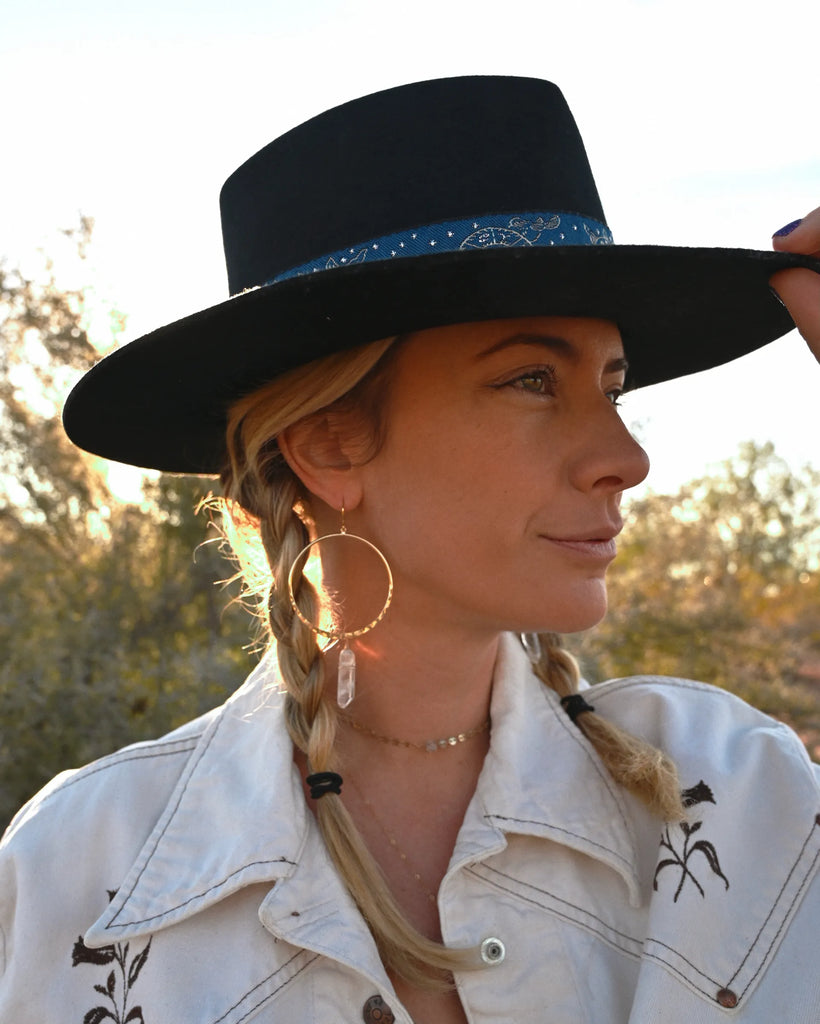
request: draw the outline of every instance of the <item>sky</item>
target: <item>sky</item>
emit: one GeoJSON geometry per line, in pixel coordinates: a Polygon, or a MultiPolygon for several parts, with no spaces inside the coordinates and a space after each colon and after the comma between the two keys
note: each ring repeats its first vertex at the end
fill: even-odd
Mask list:
{"type": "MultiPolygon", "coordinates": [[[[51,248],[59,228],[73,225],[81,211],[96,222],[87,284],[129,317],[124,340],[227,298],[218,213],[218,192],[225,177],[266,142],[323,109],[379,89],[421,79],[464,74],[513,74],[549,78],[561,87],[580,126],[615,242],[769,248],[773,231],[820,204],[820,144],[816,0],[782,0],[776,7],[753,0],[594,0],[486,3],[481,0],[279,0],[95,2],[28,1],[3,14],[0,53],[2,159],[0,163],[0,256],[18,264],[39,247],[51,248]]],[[[820,370],[795,333],[724,368],[628,395],[622,411],[653,459],[648,487],[669,491],[733,454],[744,439],[771,440],[792,465],[820,464],[820,370]]]]}

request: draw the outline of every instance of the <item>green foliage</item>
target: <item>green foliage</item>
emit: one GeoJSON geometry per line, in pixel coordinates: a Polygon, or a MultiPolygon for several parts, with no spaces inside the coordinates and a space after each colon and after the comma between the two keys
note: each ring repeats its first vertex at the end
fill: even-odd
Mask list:
{"type": "MultiPolygon", "coordinates": [[[[92,365],[100,353],[90,342],[85,326],[85,303],[81,291],[61,289],[56,282],[53,265],[46,261],[41,281],[24,275],[19,269],[0,264],[0,443],[4,454],[0,483],[0,521],[22,524],[51,522],[53,531],[71,533],[75,522],[90,513],[105,494],[102,478],[69,443],[61,428],[58,412],[71,381],[92,365]]],[[[85,219],[76,230],[68,232],[83,253],[90,237],[91,223],[85,219]]]]}
{"type": "MultiPolygon", "coordinates": [[[[208,491],[209,480],[163,476],[146,482],[141,506],[119,502],[108,489],[102,465],[70,445],[62,431],[57,413],[70,380],[99,356],[86,334],[82,296],[59,288],[50,269],[44,283],[0,267],[0,444],[5,455],[0,488],[0,829],[24,800],[58,771],[81,764],[128,743],[161,734],[221,702],[240,683],[254,661],[246,646],[252,629],[247,612],[218,583],[232,572],[221,556],[215,530],[195,508],[208,491]]],[[[87,241],[87,228],[80,228],[80,243],[87,241]]]]}
{"type": "Polygon", "coordinates": [[[800,732],[815,757],[820,753],[820,692],[806,682],[807,670],[820,661],[820,574],[818,570],[820,527],[816,498],[820,474],[808,469],[793,474],[770,445],[746,443],[736,457],[724,463],[715,474],[690,483],[674,495],[650,495],[631,504],[618,559],[610,573],[610,611],[604,622],[574,645],[588,677],[595,680],[647,672],[698,679],[727,688],[767,712],[788,722],[800,732]]]}

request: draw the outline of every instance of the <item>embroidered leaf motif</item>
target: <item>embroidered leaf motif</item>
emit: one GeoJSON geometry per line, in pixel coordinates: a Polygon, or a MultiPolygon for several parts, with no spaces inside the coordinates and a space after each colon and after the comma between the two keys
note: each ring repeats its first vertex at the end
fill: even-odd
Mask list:
{"type": "Polygon", "coordinates": [[[107,946],[96,949],[93,949],[86,946],[81,936],[80,936],[74,946],[72,953],[72,966],[76,966],[80,963],[87,963],[101,966],[106,965],[114,961],[116,954],[114,946],[107,946]]]}
{"type": "Polygon", "coordinates": [[[107,1019],[117,1021],[117,1018],[108,1010],[102,1007],[98,1007],[87,1012],[83,1019],[83,1024],[98,1024],[107,1019]]]}
{"type": "MultiPolygon", "coordinates": [[[[104,1021],[112,1021],[116,1024],[145,1024],[141,1006],[135,1006],[126,1012],[131,991],[147,961],[152,939],[129,963],[130,942],[114,944],[97,949],[88,948],[80,936],[72,949],[72,967],[84,963],[99,967],[111,964],[116,964],[108,974],[105,986],[95,982],[92,988],[110,1002],[111,1006],[96,1006],[89,1010],[83,1018],[83,1024],[100,1024],[104,1021]],[[118,999],[118,978],[122,979],[122,995],[118,999]]],[[[109,903],[117,892],[108,890],[109,903]]]]}
{"type": "Polygon", "coordinates": [[[130,966],[128,974],[128,987],[130,988],[136,981],[144,965],[147,960],[151,944],[151,939],[148,944],[142,952],[135,957],[130,966]]]}
{"type": "Polygon", "coordinates": [[[721,870],[717,854],[713,845],[707,841],[701,840],[693,845],[689,854],[699,851],[705,855],[714,874],[718,875],[724,881],[726,890],[730,887],[728,880],[721,870]]]}
{"type": "MultiPolygon", "coordinates": [[[[725,890],[729,890],[729,882],[721,869],[717,853],[713,844],[707,840],[701,839],[689,846],[691,837],[702,828],[703,821],[678,823],[678,827],[684,839],[683,846],[680,850],[673,843],[669,824],[665,827],[660,844],[661,848],[669,851],[672,855],[661,860],[657,864],[653,880],[653,890],[658,891],[658,875],[668,867],[677,867],[681,872],[679,881],[672,901],[676,903],[688,878],[693,883],[701,896],[705,898],[705,891],[689,866],[690,859],[695,852],[702,853],[713,873],[724,882],[725,890]]],[[[695,787],[681,791],[683,806],[690,807],[703,802],[716,803],[710,787],[701,780],[695,787]]]]}

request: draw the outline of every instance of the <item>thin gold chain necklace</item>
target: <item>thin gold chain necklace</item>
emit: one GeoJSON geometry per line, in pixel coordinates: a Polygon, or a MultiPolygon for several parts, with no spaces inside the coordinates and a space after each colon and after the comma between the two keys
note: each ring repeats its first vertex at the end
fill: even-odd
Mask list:
{"type": "Polygon", "coordinates": [[[436,752],[465,742],[489,730],[491,723],[489,716],[482,724],[467,731],[439,739],[431,739],[422,743],[405,740],[380,734],[366,725],[354,719],[348,715],[343,715],[342,719],[355,730],[388,745],[413,749],[428,753],[436,752]]]}
{"type": "Polygon", "coordinates": [[[434,904],[438,901],[435,891],[416,869],[409,859],[407,854],[400,846],[394,833],[381,819],[371,801],[361,793],[359,787],[351,783],[358,797],[387,840],[391,848],[399,858],[406,872],[411,875],[415,883],[425,894],[429,902],[434,904]]]}

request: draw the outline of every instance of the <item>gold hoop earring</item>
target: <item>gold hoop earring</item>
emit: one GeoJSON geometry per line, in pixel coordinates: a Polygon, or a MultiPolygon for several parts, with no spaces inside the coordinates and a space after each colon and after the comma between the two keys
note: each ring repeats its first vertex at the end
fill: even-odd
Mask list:
{"type": "Polygon", "coordinates": [[[348,642],[367,633],[382,621],[392,601],[393,593],[393,575],[385,555],[374,544],[362,537],[348,533],[345,523],[344,512],[344,505],[341,506],[341,523],[339,532],[324,535],[310,542],[297,554],[290,568],[287,583],[289,600],[296,615],[313,633],[337,642],[342,640],[343,646],[339,654],[337,685],[337,703],[340,708],[346,708],[351,704],[355,696],[356,682],[356,664],[355,655],[348,642]],[[386,570],[388,578],[388,590],[386,599],[379,614],[370,622],[356,630],[326,629],[310,621],[299,608],[295,598],[293,585],[298,566],[312,550],[323,542],[338,538],[355,539],[369,547],[380,559],[386,570]]]}

